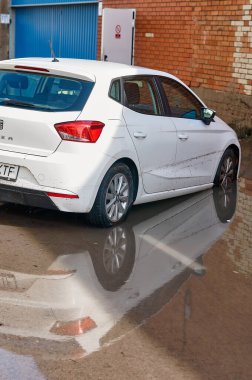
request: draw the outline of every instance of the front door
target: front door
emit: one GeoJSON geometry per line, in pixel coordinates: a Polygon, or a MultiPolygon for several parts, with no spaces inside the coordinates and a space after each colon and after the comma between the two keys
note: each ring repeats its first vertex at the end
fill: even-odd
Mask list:
{"type": "Polygon", "coordinates": [[[218,150],[218,138],[216,138],[216,132],[218,128],[218,122],[213,122],[207,126],[201,119],[201,109],[203,106],[196,96],[180,83],[170,78],[162,77],[159,79],[162,85],[164,96],[167,101],[168,112],[170,115],[170,119],[175,125],[177,132],[177,150],[176,155],[177,177],[178,188],[183,188],[200,185],[207,184],[211,182],[216,161],[219,154],[218,150]]]}

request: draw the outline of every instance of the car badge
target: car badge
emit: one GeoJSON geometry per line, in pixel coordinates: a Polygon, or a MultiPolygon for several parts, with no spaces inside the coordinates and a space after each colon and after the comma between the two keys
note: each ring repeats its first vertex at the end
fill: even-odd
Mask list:
{"type": "Polygon", "coordinates": [[[4,126],[3,120],[0,120],[0,130],[3,130],[3,126],[4,126]]]}

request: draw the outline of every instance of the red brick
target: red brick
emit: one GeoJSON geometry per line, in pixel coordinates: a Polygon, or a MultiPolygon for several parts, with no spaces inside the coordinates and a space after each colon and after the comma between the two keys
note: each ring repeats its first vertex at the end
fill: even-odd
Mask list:
{"type": "MultiPolygon", "coordinates": [[[[236,27],[232,25],[232,21],[241,21],[243,14],[243,5],[248,4],[248,0],[223,0],[219,2],[207,0],[170,0],[155,1],[151,0],[103,0],[103,7],[110,8],[137,8],[136,22],[135,55],[135,64],[144,66],[148,66],[170,72],[180,77],[193,85],[203,85],[208,88],[219,89],[226,91],[233,91],[230,84],[237,80],[233,77],[234,67],[233,69],[236,37],[236,27]],[[150,30],[156,37],[150,41],[144,34],[150,30]]],[[[248,53],[251,49],[247,34],[242,39],[243,44],[241,52],[248,53]]],[[[236,83],[240,93],[244,93],[244,86],[236,83]]],[[[100,36],[101,30],[101,17],[99,17],[99,25],[98,32],[100,36]]],[[[100,37],[98,42],[98,59],[100,55],[100,37]]],[[[248,22],[244,21],[244,26],[249,26],[248,22]]]]}

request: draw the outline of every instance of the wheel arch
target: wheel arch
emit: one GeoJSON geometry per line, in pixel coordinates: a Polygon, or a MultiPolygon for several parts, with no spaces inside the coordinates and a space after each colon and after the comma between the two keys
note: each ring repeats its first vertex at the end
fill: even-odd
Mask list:
{"type": "Polygon", "coordinates": [[[135,201],[137,195],[139,184],[139,175],[137,167],[133,160],[129,158],[125,157],[117,160],[113,165],[117,163],[121,162],[127,165],[129,168],[132,174],[134,186],[133,201],[135,201]]]}
{"type": "Polygon", "coordinates": [[[130,189],[134,189],[130,191],[129,200],[125,213],[120,217],[121,221],[125,219],[136,197],[138,190],[138,186],[139,182],[137,166],[132,159],[126,157],[122,157],[112,163],[108,168],[100,184],[94,201],[90,210],[87,215],[87,219],[91,224],[103,227],[110,227],[118,223],[119,219],[115,221],[108,219],[108,216],[105,212],[105,207],[104,190],[109,183],[110,180],[109,175],[114,175],[115,168],[117,165],[121,165],[121,168],[127,169],[126,176],[130,172],[132,176],[130,179],[130,189]]]}
{"type": "Polygon", "coordinates": [[[229,149],[233,150],[234,153],[236,158],[236,177],[237,175],[239,170],[240,162],[240,150],[237,145],[233,144],[232,144],[230,145],[226,148],[226,149],[224,153],[229,149]]]}
{"type": "Polygon", "coordinates": [[[224,151],[223,152],[217,165],[213,179],[213,183],[216,184],[216,181],[220,167],[221,164],[224,156],[225,156],[226,152],[230,150],[232,151],[236,159],[235,173],[235,177],[237,178],[240,166],[240,150],[238,146],[236,144],[232,143],[233,144],[228,145],[224,151]]]}
{"type": "Polygon", "coordinates": [[[228,149],[232,149],[234,152],[238,160],[240,157],[240,150],[237,145],[233,144],[232,144],[228,146],[226,150],[228,149]]]}

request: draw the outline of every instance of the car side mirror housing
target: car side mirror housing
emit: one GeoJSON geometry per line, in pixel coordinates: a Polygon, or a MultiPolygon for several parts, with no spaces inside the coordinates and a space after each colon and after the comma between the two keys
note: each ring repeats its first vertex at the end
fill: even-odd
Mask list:
{"type": "Polygon", "coordinates": [[[204,106],[201,110],[201,118],[203,122],[207,125],[208,125],[213,121],[216,114],[216,112],[215,111],[208,108],[204,108],[204,106]]]}

